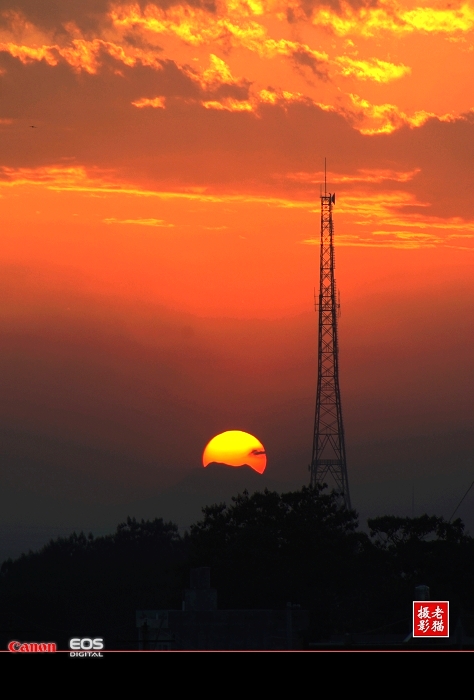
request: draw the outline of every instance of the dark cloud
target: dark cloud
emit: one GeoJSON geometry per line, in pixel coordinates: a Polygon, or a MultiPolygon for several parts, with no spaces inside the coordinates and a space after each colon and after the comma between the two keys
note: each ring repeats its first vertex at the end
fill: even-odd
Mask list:
{"type": "Polygon", "coordinates": [[[451,122],[442,122],[435,118],[428,120],[422,127],[415,129],[404,128],[394,133],[391,138],[382,139],[379,143],[375,140],[373,151],[381,147],[382,152],[386,144],[389,150],[388,157],[394,162],[399,159],[403,163],[414,164],[422,169],[413,185],[419,192],[420,201],[428,201],[431,205],[429,213],[436,216],[455,216],[474,218],[474,199],[471,195],[474,188],[474,171],[472,167],[474,160],[474,114],[470,112],[461,118],[451,122]]]}
{"type": "Polygon", "coordinates": [[[296,68],[309,67],[314,75],[323,80],[328,80],[328,72],[327,63],[320,61],[313,55],[309,52],[301,48],[293,53],[291,57],[296,68]]]}
{"type": "Polygon", "coordinates": [[[247,100],[249,97],[249,93],[251,82],[249,81],[242,81],[237,84],[220,84],[215,90],[210,90],[206,96],[210,99],[216,99],[218,100],[228,98],[233,98],[240,101],[247,100]]]}
{"type": "MultiPolygon", "coordinates": [[[[172,61],[161,61],[161,71],[142,66],[128,67],[108,56],[103,57],[104,64],[98,75],[78,74],[64,62],[52,67],[43,62],[33,62],[25,65],[3,52],[0,62],[5,71],[0,77],[0,86],[4,98],[1,104],[0,118],[13,120],[13,124],[1,132],[3,165],[39,165],[46,162],[56,162],[65,157],[73,157],[83,164],[101,167],[125,167],[132,158],[135,169],[141,161],[144,176],[152,159],[156,166],[161,160],[171,177],[182,176],[184,181],[207,178],[206,165],[202,160],[202,153],[233,153],[233,168],[229,169],[226,160],[221,160],[217,180],[265,176],[293,162],[301,166],[301,156],[309,164],[312,158],[308,153],[325,147],[328,116],[318,108],[298,104],[287,108],[264,106],[259,119],[253,114],[234,114],[203,109],[198,101],[230,96],[239,99],[247,99],[249,84],[212,86],[208,91],[172,61]],[[167,109],[135,108],[131,103],[142,98],[153,98],[159,95],[167,97],[167,109]],[[25,131],[27,122],[38,125],[38,129],[25,131]],[[182,157],[187,159],[188,165],[183,167],[182,157]]],[[[331,131],[336,130],[340,142],[360,138],[340,116],[330,114],[331,131]]]]}
{"type": "Polygon", "coordinates": [[[338,13],[342,13],[346,5],[348,5],[357,11],[362,8],[375,7],[379,4],[377,0],[301,0],[298,6],[287,8],[287,19],[289,23],[295,23],[301,16],[301,10],[308,19],[311,18],[314,12],[322,7],[328,7],[338,13]]]}
{"type": "MultiPolygon", "coordinates": [[[[87,36],[92,36],[102,27],[109,24],[108,14],[110,7],[118,4],[109,0],[40,0],[2,0],[0,7],[0,25],[9,26],[14,18],[15,14],[21,14],[30,22],[40,28],[60,34],[64,32],[65,24],[74,23],[87,36]]],[[[210,12],[215,12],[216,7],[213,0],[170,0],[162,0],[158,2],[147,2],[147,0],[136,0],[134,4],[139,6],[143,9],[150,4],[163,9],[180,4],[185,4],[195,7],[199,7],[210,12]]]]}
{"type": "MultiPolygon", "coordinates": [[[[410,183],[385,184],[413,192],[420,202],[428,202],[432,206],[422,212],[442,216],[474,217],[474,199],[470,196],[474,185],[474,116],[470,113],[455,121],[445,122],[432,118],[419,128],[403,127],[391,134],[365,136],[353,129],[343,115],[322,110],[308,101],[260,105],[258,113],[233,113],[202,108],[199,101],[226,98],[248,99],[250,83],[243,81],[237,85],[217,85],[206,89],[190,76],[190,68],[184,68],[169,60],[161,60],[159,70],[140,65],[129,67],[104,53],[99,74],[77,73],[62,60],[57,66],[49,66],[44,61],[25,64],[2,52],[0,62],[4,72],[0,77],[1,92],[0,119],[13,121],[0,126],[2,165],[30,167],[60,162],[64,158],[73,158],[82,165],[117,169],[122,176],[147,180],[167,174],[168,180],[185,184],[209,185],[233,182],[240,188],[251,182],[275,189],[275,173],[314,171],[315,165],[327,155],[333,171],[349,174],[362,169],[421,170],[410,183]],[[158,96],[166,96],[166,109],[136,108],[131,102],[158,96]]],[[[288,192],[298,185],[287,183],[288,192]]]]}
{"type": "Polygon", "coordinates": [[[133,47],[151,51],[156,53],[162,51],[163,49],[155,44],[150,43],[145,39],[139,33],[130,31],[123,36],[123,41],[125,46],[133,47]]]}
{"type": "MultiPolygon", "coordinates": [[[[192,7],[200,8],[211,12],[215,12],[217,8],[215,0],[159,0],[158,2],[155,0],[138,0],[137,4],[139,5],[142,10],[148,7],[155,7],[164,9],[178,5],[188,5],[192,7]]],[[[119,5],[123,3],[114,2],[113,4],[119,5]]],[[[124,6],[128,4],[123,1],[124,6]]],[[[111,4],[110,0],[109,0],[109,4],[111,4]]]]}
{"type": "Polygon", "coordinates": [[[27,20],[39,28],[57,33],[64,33],[64,25],[73,22],[87,35],[94,33],[108,21],[106,15],[110,4],[109,0],[44,0],[40,3],[33,0],[3,0],[0,10],[0,21],[5,26],[10,25],[17,13],[24,16],[27,20]]]}

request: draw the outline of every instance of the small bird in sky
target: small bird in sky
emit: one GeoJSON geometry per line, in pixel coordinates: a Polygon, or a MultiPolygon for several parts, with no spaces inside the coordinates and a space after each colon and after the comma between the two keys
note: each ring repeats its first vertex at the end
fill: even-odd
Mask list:
{"type": "Polygon", "coordinates": [[[32,125],[30,125],[30,128],[38,128],[36,126],[32,125]]]}

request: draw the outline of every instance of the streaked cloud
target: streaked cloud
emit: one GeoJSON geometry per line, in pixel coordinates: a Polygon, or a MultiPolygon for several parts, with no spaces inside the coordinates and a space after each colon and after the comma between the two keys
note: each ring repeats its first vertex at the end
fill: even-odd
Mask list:
{"type": "MultiPolygon", "coordinates": [[[[474,245],[468,246],[466,242],[474,238],[474,220],[466,220],[459,217],[441,217],[429,215],[430,204],[418,200],[412,193],[400,191],[372,191],[356,190],[345,192],[338,201],[337,210],[338,220],[349,218],[351,233],[346,232],[348,227],[344,226],[342,233],[338,233],[336,237],[337,244],[343,246],[388,247],[414,249],[420,248],[447,247],[474,251],[474,245]],[[427,210],[421,214],[420,209],[427,210]]],[[[319,238],[312,238],[301,241],[308,245],[319,245],[319,238]]]]}
{"type": "MultiPolygon", "coordinates": [[[[432,247],[451,247],[474,251],[474,220],[460,217],[443,217],[431,214],[431,202],[421,200],[411,191],[385,189],[385,182],[409,183],[418,172],[365,171],[354,176],[330,173],[331,185],[340,180],[336,205],[338,225],[336,240],[338,245],[409,248],[432,247]],[[370,190],[359,187],[365,183],[373,186],[370,190]],[[355,185],[354,189],[344,189],[344,185],[355,185]]],[[[111,173],[88,172],[83,168],[69,168],[54,167],[34,169],[2,169],[0,188],[41,187],[54,192],[74,193],[78,195],[123,198],[153,198],[160,202],[183,201],[217,207],[234,221],[235,209],[228,210],[221,207],[238,207],[243,216],[248,206],[255,207],[295,210],[318,216],[317,197],[287,197],[267,196],[250,191],[237,194],[195,188],[167,190],[139,188],[130,183],[114,181],[111,173]]],[[[163,218],[151,217],[108,217],[101,219],[105,225],[123,225],[173,229],[176,225],[163,218]]],[[[215,226],[203,225],[210,230],[226,230],[230,224],[230,220],[215,226]]],[[[319,245],[318,237],[301,241],[310,245],[319,245]]]]}
{"type": "MultiPolygon", "coordinates": [[[[379,184],[386,181],[401,182],[410,182],[420,171],[419,167],[410,171],[381,170],[377,169],[372,170],[366,169],[359,169],[353,174],[336,173],[330,171],[326,173],[327,180],[333,184],[358,183],[362,182],[379,184]]],[[[324,181],[325,174],[323,170],[315,172],[306,172],[286,173],[285,178],[298,182],[312,184],[319,184],[324,181]]]]}
{"type": "Polygon", "coordinates": [[[259,203],[280,208],[297,208],[312,211],[314,207],[314,200],[307,201],[278,197],[265,196],[249,193],[236,194],[216,193],[197,187],[169,190],[156,190],[135,186],[130,183],[114,181],[111,173],[89,172],[83,167],[68,167],[52,166],[37,168],[0,168],[0,189],[26,186],[43,187],[49,190],[59,192],[73,192],[87,194],[120,195],[139,197],[154,198],[165,200],[178,199],[211,203],[259,203]]]}
{"type": "Polygon", "coordinates": [[[103,219],[103,223],[110,224],[123,224],[144,226],[148,227],[169,228],[173,228],[175,224],[168,223],[161,219],[152,218],[136,219],[117,219],[112,217],[103,219]]]}

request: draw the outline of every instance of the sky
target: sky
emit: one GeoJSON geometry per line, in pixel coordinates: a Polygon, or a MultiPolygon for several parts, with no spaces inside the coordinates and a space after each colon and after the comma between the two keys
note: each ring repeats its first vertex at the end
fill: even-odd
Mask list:
{"type": "MultiPolygon", "coordinates": [[[[335,193],[336,278],[341,297],[340,377],[352,502],[363,514],[436,512],[448,517],[474,478],[472,321],[474,294],[474,4],[452,2],[203,0],[123,3],[104,0],[0,0],[0,377],[0,492],[0,537],[24,530],[23,546],[37,543],[56,527],[87,527],[86,508],[104,509],[152,498],[178,485],[201,467],[204,445],[220,431],[241,430],[255,435],[267,449],[267,470],[261,478],[294,485],[309,483],[316,382],[316,320],[313,297],[318,281],[319,196],[326,157],[328,190],[335,193]]],[[[468,519],[472,509],[467,499],[458,514],[468,519]]]]}

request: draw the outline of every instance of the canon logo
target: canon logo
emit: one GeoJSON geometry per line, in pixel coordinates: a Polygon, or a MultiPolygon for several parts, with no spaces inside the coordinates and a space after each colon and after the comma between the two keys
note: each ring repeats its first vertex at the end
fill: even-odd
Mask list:
{"type": "Polygon", "coordinates": [[[17,641],[11,641],[8,645],[8,649],[10,652],[31,653],[37,652],[41,653],[50,652],[56,652],[57,648],[56,643],[51,642],[47,643],[25,643],[17,641]]]}

